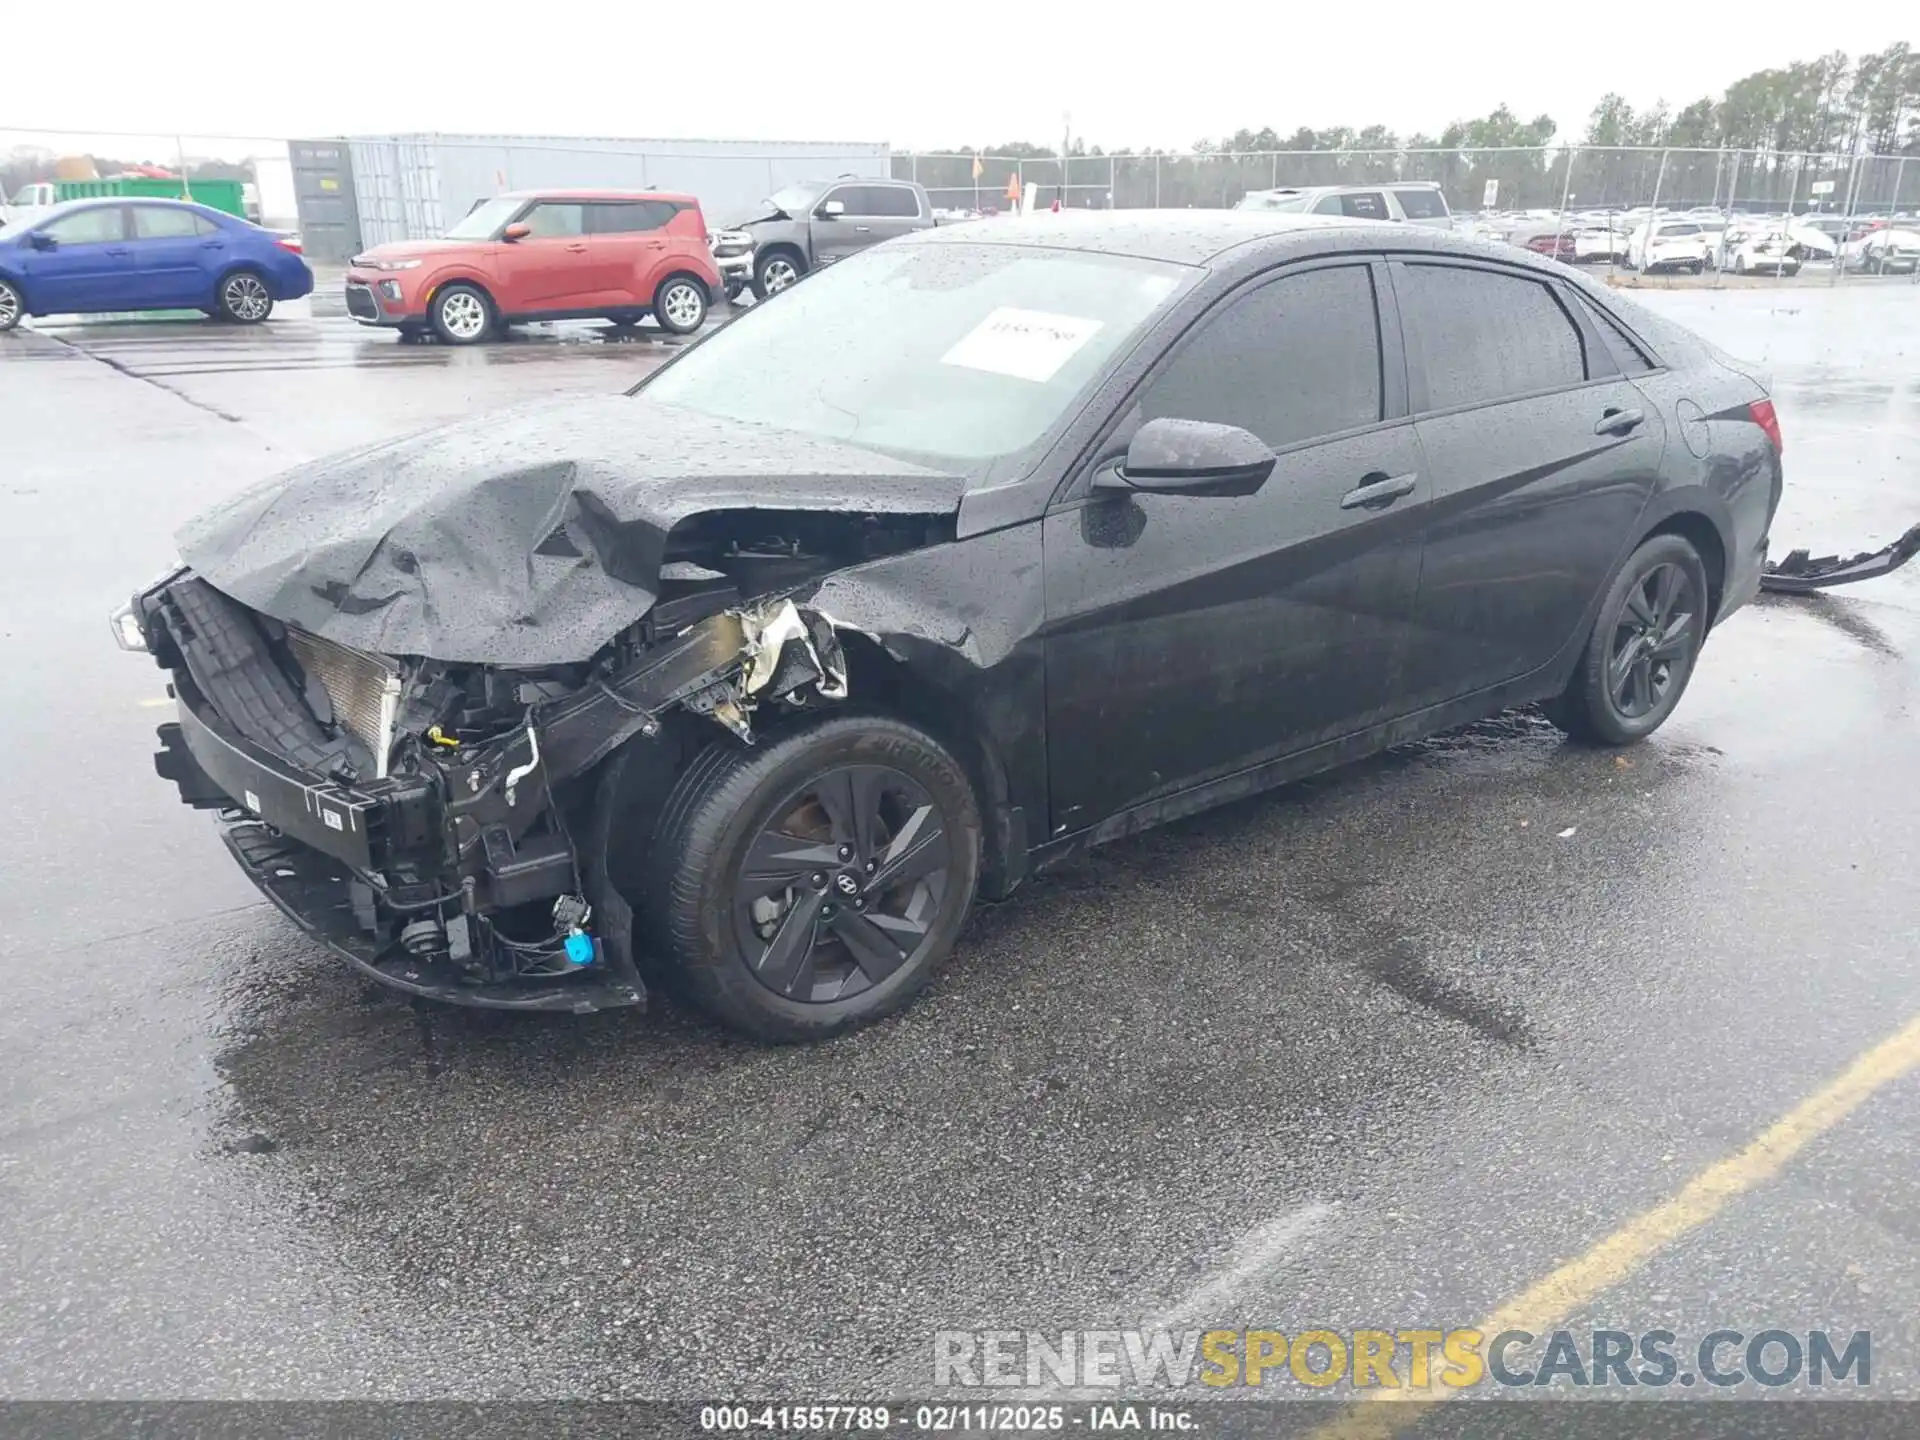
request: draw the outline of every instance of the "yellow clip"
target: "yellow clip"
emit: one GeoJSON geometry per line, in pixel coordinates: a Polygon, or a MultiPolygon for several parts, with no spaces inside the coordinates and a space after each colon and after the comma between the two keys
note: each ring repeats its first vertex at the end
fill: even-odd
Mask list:
{"type": "Polygon", "coordinates": [[[436,724],[426,731],[426,738],[431,742],[437,745],[448,748],[459,748],[461,742],[457,739],[443,733],[440,726],[436,724]]]}

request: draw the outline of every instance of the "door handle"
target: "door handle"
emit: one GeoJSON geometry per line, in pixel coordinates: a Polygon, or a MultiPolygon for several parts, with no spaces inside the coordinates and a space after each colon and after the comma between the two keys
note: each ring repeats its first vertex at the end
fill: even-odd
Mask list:
{"type": "Polygon", "coordinates": [[[655,239],[653,240],[647,240],[642,242],[642,247],[651,250],[659,250],[665,248],[665,242],[661,240],[655,239]]]}
{"type": "Polygon", "coordinates": [[[582,253],[586,251],[588,247],[585,243],[570,243],[564,247],[568,252],[575,253],[582,253]]]}
{"type": "Polygon", "coordinates": [[[122,258],[126,257],[131,253],[129,249],[125,247],[109,247],[103,252],[106,256],[114,258],[122,258]]]}
{"type": "Polygon", "coordinates": [[[1611,407],[1603,412],[1602,418],[1594,425],[1594,434],[1599,435],[1609,434],[1624,435],[1643,424],[1646,417],[1640,409],[1622,409],[1611,407]]]}
{"type": "Polygon", "coordinates": [[[1384,509],[1416,488],[1418,476],[1413,472],[1391,477],[1375,472],[1363,478],[1362,484],[1345,495],[1340,502],[1341,509],[1384,509]]]}
{"type": "Polygon", "coordinates": [[[219,250],[224,248],[224,241],[216,239],[210,239],[202,242],[202,248],[213,250],[219,250]]]}

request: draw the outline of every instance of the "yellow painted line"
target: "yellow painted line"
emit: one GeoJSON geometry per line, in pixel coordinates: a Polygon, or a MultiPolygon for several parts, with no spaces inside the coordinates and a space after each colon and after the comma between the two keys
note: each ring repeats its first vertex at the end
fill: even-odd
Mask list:
{"type": "MultiPolygon", "coordinates": [[[[1667,1245],[1708,1223],[1732,1200],[1769,1181],[1809,1143],[1834,1128],[1878,1090],[1920,1067],[1920,1016],[1862,1055],[1739,1151],[1712,1164],[1678,1192],[1640,1215],[1506,1303],[1476,1326],[1485,1338],[1509,1329],[1548,1333],[1608,1288],[1627,1278],[1667,1245]]],[[[1426,1409],[1466,1392],[1434,1383],[1423,1388],[1377,1389],[1313,1434],[1321,1440],[1389,1440],[1414,1424],[1426,1409]]]]}

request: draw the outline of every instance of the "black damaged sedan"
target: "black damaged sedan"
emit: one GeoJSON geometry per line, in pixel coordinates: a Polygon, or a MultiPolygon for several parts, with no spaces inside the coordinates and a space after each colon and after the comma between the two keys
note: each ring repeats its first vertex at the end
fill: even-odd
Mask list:
{"type": "Polygon", "coordinates": [[[216,810],[232,855],[285,913],[370,977],[413,994],[481,1006],[574,1010],[638,1003],[663,980],[736,1028],[777,1041],[827,1036],[902,1007],[953,945],[970,907],[1078,849],[1512,706],[1538,701],[1575,738],[1618,746],[1647,736],[1679,702],[1711,628],[1756,593],[1782,480],[1779,433],[1763,382],[1699,340],[1548,262],[1406,227],[1225,212],[1004,220],[919,233],[835,265],[685,351],[632,393],[482,417],[301,467],[219,505],[180,532],[182,567],[115,615],[116,635],[170,671],[179,714],[162,728],[157,767],[190,805],[216,810]]]}

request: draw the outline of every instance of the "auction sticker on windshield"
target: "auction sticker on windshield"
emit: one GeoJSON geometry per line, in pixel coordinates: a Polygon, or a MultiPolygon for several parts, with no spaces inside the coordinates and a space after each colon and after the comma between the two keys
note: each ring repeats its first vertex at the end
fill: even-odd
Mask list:
{"type": "Polygon", "coordinates": [[[1049,381],[1102,326],[1101,320],[1009,307],[998,307],[944,355],[941,363],[1006,375],[1038,383],[1049,381]]]}

